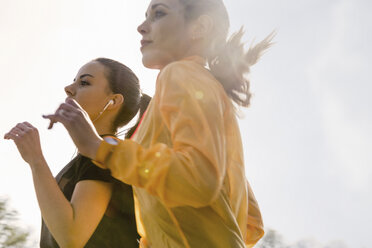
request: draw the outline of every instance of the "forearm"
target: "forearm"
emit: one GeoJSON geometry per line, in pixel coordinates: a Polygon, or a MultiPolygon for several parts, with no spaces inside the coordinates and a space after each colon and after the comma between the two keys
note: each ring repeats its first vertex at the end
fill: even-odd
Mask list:
{"type": "Polygon", "coordinates": [[[37,198],[43,219],[58,244],[62,247],[73,247],[71,239],[75,238],[74,232],[75,228],[74,217],[74,211],[72,206],[69,201],[65,198],[50,170],[45,160],[44,159],[39,162],[31,165],[34,185],[37,198]]]}
{"type": "Polygon", "coordinates": [[[32,172],[35,189],[42,216],[50,231],[60,247],[83,247],[96,228],[106,209],[111,195],[111,185],[94,182],[85,183],[79,188],[79,182],[75,187],[73,196],[71,202],[65,198],[50,170],[42,154],[39,135],[37,129],[27,122],[23,122],[18,124],[9,132],[3,137],[6,139],[12,139],[15,143],[22,157],[30,166],[32,172]],[[74,197],[76,191],[84,193],[76,194],[81,197],[74,197]],[[97,199],[101,199],[100,204],[97,203],[97,199]],[[82,189],[80,191],[76,188],[82,189]]]}
{"type": "Polygon", "coordinates": [[[195,207],[199,207],[207,205],[214,199],[221,185],[220,180],[220,174],[215,165],[194,149],[175,150],[163,144],[155,144],[147,150],[135,142],[128,140],[120,141],[117,146],[113,146],[103,143],[99,150],[98,155],[99,163],[110,169],[113,177],[128,184],[146,189],[148,192],[161,198],[164,203],[172,207],[183,205],[187,205],[195,207]]]}

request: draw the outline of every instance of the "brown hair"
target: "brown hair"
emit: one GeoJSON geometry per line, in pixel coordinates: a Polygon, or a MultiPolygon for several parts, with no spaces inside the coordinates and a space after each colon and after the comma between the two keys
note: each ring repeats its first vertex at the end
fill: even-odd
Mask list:
{"type": "Polygon", "coordinates": [[[185,20],[194,20],[204,14],[209,16],[214,20],[214,25],[211,36],[210,45],[207,52],[207,60],[211,72],[222,85],[229,96],[237,105],[245,107],[249,106],[251,97],[250,88],[250,82],[246,76],[250,71],[250,67],[256,63],[264,51],[271,46],[271,42],[275,34],[272,33],[259,43],[245,51],[244,44],[241,40],[244,33],[242,28],[228,39],[227,37],[230,24],[228,14],[225,6],[222,0],[179,0],[184,6],[185,20]]]}
{"type": "Polygon", "coordinates": [[[97,61],[105,67],[105,75],[108,81],[110,89],[114,94],[122,94],[125,100],[121,108],[112,125],[112,129],[116,132],[121,127],[127,124],[132,120],[140,109],[140,114],[138,118],[137,123],[127,132],[125,137],[128,138],[133,134],[139,123],[141,118],[147,107],[151,99],[149,96],[141,93],[139,81],[137,77],[132,70],[123,64],[114,60],[109,59],[105,58],[98,58],[93,61],[97,61]]]}

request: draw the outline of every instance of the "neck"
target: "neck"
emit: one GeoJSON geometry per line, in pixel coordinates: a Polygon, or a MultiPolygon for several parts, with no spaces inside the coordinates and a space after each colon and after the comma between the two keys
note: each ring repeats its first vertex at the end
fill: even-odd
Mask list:
{"type": "Polygon", "coordinates": [[[98,120],[94,122],[94,125],[98,134],[100,135],[109,134],[114,134],[115,132],[111,127],[111,125],[107,125],[112,123],[112,121],[110,120],[108,120],[104,118],[101,119],[98,119],[98,120]]]}
{"type": "Polygon", "coordinates": [[[205,58],[207,57],[207,47],[211,44],[207,44],[206,41],[207,40],[202,39],[200,40],[194,41],[192,45],[190,45],[189,49],[185,52],[183,58],[193,56],[199,56],[205,58]]]}

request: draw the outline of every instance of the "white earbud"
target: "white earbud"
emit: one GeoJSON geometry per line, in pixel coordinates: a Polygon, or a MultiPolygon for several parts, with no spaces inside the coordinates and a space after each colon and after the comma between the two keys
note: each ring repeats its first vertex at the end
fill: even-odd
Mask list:
{"type": "Polygon", "coordinates": [[[102,110],[99,114],[93,121],[94,123],[102,114],[110,105],[114,104],[114,100],[112,98],[110,101],[106,103],[106,104],[102,110]]]}
{"type": "Polygon", "coordinates": [[[112,104],[114,104],[114,100],[112,98],[104,107],[102,111],[99,113],[101,114],[112,104]]]}

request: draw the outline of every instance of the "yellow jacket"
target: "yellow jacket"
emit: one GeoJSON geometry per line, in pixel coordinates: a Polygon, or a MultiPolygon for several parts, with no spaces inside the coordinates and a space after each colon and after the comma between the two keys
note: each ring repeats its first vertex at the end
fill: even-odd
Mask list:
{"type": "Polygon", "coordinates": [[[235,248],[252,247],[263,236],[263,226],[259,208],[245,176],[241,139],[233,105],[222,86],[204,66],[202,57],[193,56],[170,64],[160,71],[157,81],[155,94],[151,102],[139,128],[131,140],[120,141],[116,146],[103,141],[98,150],[95,163],[111,169],[113,177],[133,186],[135,195],[137,224],[140,235],[146,238],[151,247],[158,248],[177,247],[208,248],[235,248]]]}

